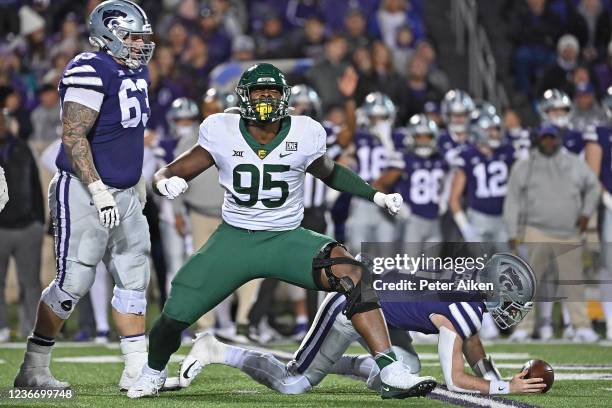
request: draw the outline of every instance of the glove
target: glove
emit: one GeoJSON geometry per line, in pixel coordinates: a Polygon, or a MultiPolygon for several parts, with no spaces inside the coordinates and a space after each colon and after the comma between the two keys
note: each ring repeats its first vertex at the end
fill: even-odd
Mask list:
{"type": "Polygon", "coordinates": [[[470,224],[464,212],[461,211],[453,215],[453,217],[463,237],[466,242],[480,242],[481,240],[479,235],[475,228],[470,224]]]}
{"type": "Polygon", "coordinates": [[[187,182],[183,179],[176,176],[174,176],[168,179],[163,179],[157,182],[156,186],[159,192],[167,198],[172,200],[187,190],[188,186],[187,182]]]}
{"type": "Polygon", "coordinates": [[[401,195],[397,193],[391,194],[385,194],[378,191],[374,196],[373,202],[379,206],[379,207],[384,208],[393,216],[397,215],[401,208],[403,203],[403,199],[401,195]]]}
{"type": "Polygon", "coordinates": [[[142,210],[144,208],[147,201],[146,190],[146,186],[144,178],[142,175],[135,187],[142,210]]]}
{"type": "Polygon", "coordinates": [[[4,174],[4,170],[0,166],[0,211],[2,211],[6,204],[9,200],[8,189],[6,181],[4,174]]]}
{"type": "Polygon", "coordinates": [[[107,186],[100,180],[98,180],[88,185],[88,188],[92,196],[93,202],[99,213],[99,222],[105,227],[110,229],[120,225],[120,220],[118,208],[113,196],[108,190],[107,186]]]}
{"type": "Polygon", "coordinates": [[[612,210],[612,196],[609,192],[604,190],[603,194],[602,195],[602,201],[606,208],[612,210]]]}

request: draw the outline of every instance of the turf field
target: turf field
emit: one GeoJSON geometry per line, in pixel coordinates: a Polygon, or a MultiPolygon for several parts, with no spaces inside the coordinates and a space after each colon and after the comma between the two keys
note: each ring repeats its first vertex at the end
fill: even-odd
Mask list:
{"type": "MultiPolygon", "coordinates": [[[[411,406],[437,407],[448,406],[531,406],[581,408],[592,407],[612,407],[612,344],[591,345],[573,344],[499,344],[486,347],[488,352],[493,354],[503,375],[508,376],[519,369],[526,360],[538,357],[549,362],[555,369],[556,381],[551,391],[544,395],[516,396],[491,401],[479,396],[467,397],[440,389],[434,392],[433,398],[404,401],[383,401],[358,381],[333,375],[328,376],[321,384],[308,394],[296,396],[284,396],[268,390],[237,370],[219,366],[207,367],[188,389],[175,392],[166,392],[155,398],[132,401],[119,391],[116,385],[122,369],[117,343],[104,346],[80,343],[61,343],[54,351],[52,369],[57,377],[72,383],[76,396],[73,400],[21,401],[8,399],[6,395],[23,354],[23,343],[0,344],[0,389],[4,392],[0,405],[16,407],[28,406],[79,407],[119,407],[126,403],[131,407],[164,407],[241,406],[245,407],[336,406],[348,407],[363,406],[406,406],[409,402],[411,406]]],[[[442,380],[434,345],[418,345],[417,350],[421,355],[424,373],[442,380]]],[[[181,348],[170,367],[171,374],[177,370],[180,357],[188,352],[188,348],[181,348]]],[[[275,346],[277,350],[292,351],[295,345],[275,346]]],[[[350,351],[361,352],[357,346],[350,351]]]]}

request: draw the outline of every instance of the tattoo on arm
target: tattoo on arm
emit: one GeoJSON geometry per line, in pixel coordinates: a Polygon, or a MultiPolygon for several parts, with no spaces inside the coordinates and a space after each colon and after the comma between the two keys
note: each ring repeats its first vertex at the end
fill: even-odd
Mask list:
{"type": "Polygon", "coordinates": [[[313,161],[307,169],[307,172],[311,174],[315,177],[319,179],[324,179],[330,176],[333,170],[335,162],[326,154],[323,154],[322,156],[313,161]]]}
{"type": "Polygon", "coordinates": [[[62,114],[63,126],[63,132],[62,141],[71,164],[77,176],[86,185],[101,179],[94,165],[91,149],[87,136],[98,116],[98,112],[83,105],[73,102],[67,102],[63,104],[62,114]]]}

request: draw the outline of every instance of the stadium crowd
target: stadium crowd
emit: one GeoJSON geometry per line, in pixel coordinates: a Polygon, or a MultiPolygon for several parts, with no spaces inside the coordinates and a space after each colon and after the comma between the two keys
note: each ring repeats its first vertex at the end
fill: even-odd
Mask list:
{"type": "MultiPolygon", "coordinates": [[[[522,119],[512,108],[472,99],[468,92],[456,89],[437,62],[436,48],[428,36],[423,0],[209,0],[145,0],[138,2],[147,12],[155,30],[156,53],[148,66],[150,81],[148,94],[151,111],[145,137],[145,176],[150,181],[155,171],[196,143],[199,123],[209,115],[237,106],[234,94],[216,84],[212,75],[222,64],[280,60],[286,65],[295,113],[309,114],[326,125],[330,155],[382,190],[400,192],[407,204],[400,221],[391,221],[371,203],[334,194],[312,179],[306,190],[304,227],[331,234],[357,252],[361,242],[402,240],[418,245],[415,254],[422,252],[427,242],[464,241],[494,243],[494,251],[521,250],[519,243],[580,243],[590,218],[599,212],[602,248],[612,240],[612,213],[609,123],[612,118],[612,55],[611,24],[612,2],[605,0],[534,0],[506,1],[502,11],[513,29],[508,35],[514,45],[512,62],[515,90],[530,99],[542,122],[532,130],[522,126],[522,119]]],[[[55,156],[61,139],[60,101],[57,86],[65,66],[76,54],[93,49],[87,40],[85,18],[100,1],[0,0],[0,108],[0,165],[5,169],[11,199],[0,216],[0,342],[11,339],[5,295],[9,258],[15,258],[17,282],[9,285],[8,300],[20,302],[20,327],[15,334],[25,338],[32,330],[40,291],[55,277],[53,230],[48,221],[45,191],[55,171],[55,156]]],[[[150,194],[144,211],[149,222],[156,287],[149,292],[162,306],[173,277],[192,251],[202,246],[220,221],[223,193],[212,169],[190,183],[190,189],[181,199],[170,202],[150,194]]],[[[247,342],[246,336],[264,343],[275,338],[275,302],[282,298],[293,317],[290,335],[299,341],[305,334],[316,308],[317,294],[266,279],[248,283],[236,292],[236,310],[230,298],[198,322],[198,331],[215,326],[219,334],[247,342]]],[[[107,272],[101,263],[90,295],[79,302],[79,329],[74,339],[106,341],[110,333],[108,314],[110,294],[107,272]]],[[[564,303],[564,337],[585,341],[598,341],[587,313],[584,291],[577,286],[567,293],[571,301],[564,303]]],[[[558,274],[564,279],[583,279],[582,247],[558,256],[558,274]]],[[[552,254],[546,246],[532,245],[523,252],[541,278],[552,254]]],[[[552,302],[541,302],[535,335],[544,340],[552,338],[552,302]]],[[[529,338],[535,326],[529,318],[510,337],[518,341],[529,338]]],[[[607,337],[612,340],[612,303],[603,302],[608,324],[607,337]]],[[[494,338],[500,335],[490,321],[482,337],[494,338]]]]}

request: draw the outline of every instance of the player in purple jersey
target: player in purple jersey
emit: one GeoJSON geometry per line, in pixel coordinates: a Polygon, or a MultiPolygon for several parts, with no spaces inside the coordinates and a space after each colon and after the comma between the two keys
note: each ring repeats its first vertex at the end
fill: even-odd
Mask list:
{"type": "MultiPolygon", "coordinates": [[[[609,123],[607,126],[598,126],[594,132],[585,132],[584,136],[586,144],[585,149],[585,158],[587,163],[599,178],[602,188],[602,204],[599,210],[599,227],[603,264],[601,281],[612,281],[612,157],[612,127],[609,123]]],[[[608,294],[612,293],[611,285],[600,285],[600,293],[609,295],[602,302],[607,326],[606,336],[608,340],[612,340],[612,297],[608,294]]],[[[607,96],[602,100],[609,121],[612,120],[612,86],[607,91],[607,96]]]]}
{"type": "MultiPolygon", "coordinates": [[[[363,180],[370,182],[376,181],[387,168],[403,168],[404,164],[400,154],[396,151],[393,141],[393,125],[396,115],[396,108],[389,97],[379,92],[367,94],[364,104],[359,108],[362,125],[356,132],[353,141],[355,147],[356,165],[356,171],[363,180]]],[[[347,243],[349,247],[358,251],[362,242],[384,242],[393,238],[395,230],[395,224],[385,213],[372,206],[370,202],[357,198],[351,200],[350,216],[347,222],[347,243]]]]}
{"type": "Polygon", "coordinates": [[[150,113],[147,95],[148,73],[146,65],[152,56],[155,45],[151,40],[153,33],[145,12],[131,1],[111,0],[98,5],[92,12],[89,19],[90,42],[100,50],[79,54],[66,66],[59,85],[62,107],[63,134],[61,147],[56,163],[59,170],[49,186],[49,202],[55,230],[56,278],[42,293],[35,329],[28,339],[24,361],[14,382],[14,386],[59,389],[68,388],[69,384],[55,379],[48,368],[55,337],[81,297],[87,293],[94,281],[96,265],[101,261],[105,262],[115,281],[114,295],[112,299],[113,315],[121,340],[120,348],[126,364],[118,385],[125,390],[136,380],[147,357],[145,330],[146,290],[149,280],[148,255],[150,244],[147,221],[142,213],[145,197],[144,183],[141,178],[143,159],[144,131],[150,113]]]}
{"type": "Polygon", "coordinates": [[[478,119],[473,127],[475,142],[457,156],[455,170],[451,187],[450,206],[454,219],[466,242],[485,242],[492,243],[496,251],[506,251],[508,238],[502,216],[503,201],[506,194],[506,186],[511,167],[515,160],[515,152],[512,144],[504,143],[501,128],[501,119],[496,115],[485,114],[478,119]],[[461,200],[467,190],[467,212],[463,210],[461,200]]]}
{"type": "MultiPolygon", "coordinates": [[[[495,321],[504,329],[519,323],[532,307],[532,300],[535,294],[535,279],[530,267],[521,259],[511,254],[495,254],[478,274],[467,274],[480,281],[493,284],[495,294],[479,294],[484,300],[446,301],[406,299],[405,293],[394,293],[385,301],[387,291],[381,290],[382,307],[389,327],[439,334],[438,351],[441,366],[448,389],[457,392],[478,392],[484,394],[499,394],[540,392],[544,385],[541,379],[524,379],[526,371],[516,374],[510,382],[502,379],[491,358],[487,356],[478,335],[483,313],[486,309],[495,316],[495,321]],[[464,355],[476,375],[464,372],[464,355]]],[[[204,367],[210,364],[222,364],[240,369],[256,381],[282,394],[299,394],[307,392],[322,381],[327,374],[334,373],[365,379],[369,388],[377,390],[380,386],[379,370],[370,355],[358,356],[342,356],[353,341],[361,340],[352,325],[341,312],[346,300],[339,294],[330,294],[322,303],[312,328],[288,364],[284,364],[271,354],[251,350],[221,343],[208,333],[197,338],[191,351],[182,364],[180,372],[190,379],[181,385],[187,387],[204,367]]],[[[395,349],[412,373],[420,372],[420,362],[414,350],[395,349]]],[[[466,274],[455,274],[451,271],[450,275],[465,279],[466,274]]]]}
{"type": "Polygon", "coordinates": [[[436,124],[424,114],[417,114],[410,118],[406,132],[395,134],[395,142],[397,150],[402,152],[405,165],[404,169],[394,168],[387,170],[379,179],[377,184],[400,193],[408,207],[409,216],[403,227],[402,235],[403,239],[410,247],[410,252],[419,255],[423,251],[425,242],[440,242],[442,238],[439,216],[439,205],[444,179],[448,172],[448,165],[437,149],[438,129],[436,124]]]}
{"type": "Polygon", "coordinates": [[[438,150],[449,163],[452,163],[454,158],[459,154],[466,142],[469,142],[470,137],[469,132],[470,121],[472,113],[475,109],[475,105],[470,95],[464,91],[457,89],[453,89],[446,93],[441,103],[441,114],[447,129],[442,131],[438,140],[438,150]]]}
{"type": "Polygon", "coordinates": [[[571,129],[570,124],[570,119],[572,108],[572,102],[568,95],[564,92],[557,89],[550,89],[545,91],[541,99],[538,103],[538,111],[543,122],[547,122],[552,124],[560,129],[563,145],[566,149],[575,154],[581,154],[584,148],[584,142],[582,133],[571,129]]]}

